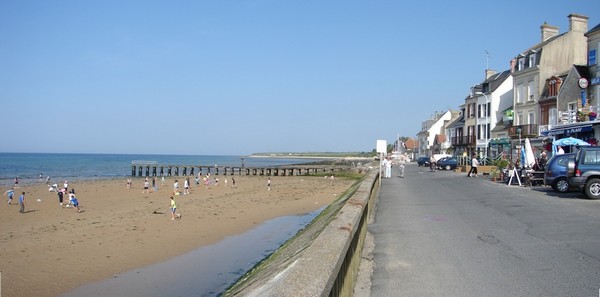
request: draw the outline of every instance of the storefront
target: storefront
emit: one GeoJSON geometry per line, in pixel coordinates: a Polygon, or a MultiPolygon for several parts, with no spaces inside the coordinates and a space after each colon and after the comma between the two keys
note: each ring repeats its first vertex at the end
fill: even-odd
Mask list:
{"type": "Polygon", "coordinates": [[[508,138],[493,138],[495,139],[490,139],[489,144],[489,156],[493,159],[497,158],[498,156],[502,155],[506,156],[510,151],[510,142],[508,138]]]}
{"type": "Polygon", "coordinates": [[[569,137],[577,138],[587,142],[593,145],[598,145],[594,130],[594,126],[597,126],[600,122],[582,122],[566,125],[562,125],[558,127],[555,127],[541,133],[551,139],[555,140],[564,138],[569,137]]]}

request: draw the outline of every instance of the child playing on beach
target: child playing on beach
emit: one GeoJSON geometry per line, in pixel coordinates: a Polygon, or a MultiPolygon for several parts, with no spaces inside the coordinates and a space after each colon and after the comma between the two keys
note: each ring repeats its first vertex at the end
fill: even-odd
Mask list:
{"type": "Polygon", "coordinates": [[[146,179],[144,183],[144,188],[142,193],[149,193],[149,183],[147,179],[146,179]]]}
{"type": "Polygon", "coordinates": [[[58,198],[60,206],[64,205],[63,204],[63,194],[64,194],[62,189],[60,190],[58,190],[57,193],[58,198]]]}
{"type": "Polygon", "coordinates": [[[18,212],[22,213],[25,213],[25,192],[22,192],[22,193],[19,198],[20,211],[18,212]]]}
{"type": "Polygon", "coordinates": [[[184,181],[184,195],[190,194],[189,187],[190,189],[190,185],[189,178],[186,178],[184,181]]]}
{"type": "Polygon", "coordinates": [[[173,194],[176,195],[178,194],[178,180],[175,180],[173,186],[173,194]]]}
{"type": "Polygon", "coordinates": [[[177,205],[173,197],[173,196],[170,197],[171,201],[170,204],[170,208],[172,216],[172,220],[175,220],[177,218],[181,218],[181,215],[176,212],[177,206],[177,205]]]}
{"type": "Polygon", "coordinates": [[[79,206],[78,201],[74,193],[74,191],[70,191],[72,192],[69,195],[69,203],[76,209],[79,214],[80,210],[79,206]]]}
{"type": "Polygon", "coordinates": [[[12,188],[8,190],[3,194],[8,196],[8,204],[10,205],[13,199],[14,193],[14,188],[12,188]]]}

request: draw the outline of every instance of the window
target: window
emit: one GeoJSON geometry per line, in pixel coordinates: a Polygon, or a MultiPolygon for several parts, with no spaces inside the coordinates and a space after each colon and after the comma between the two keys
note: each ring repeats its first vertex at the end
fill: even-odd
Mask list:
{"type": "Polygon", "coordinates": [[[551,80],[550,80],[548,84],[548,97],[553,97],[558,95],[558,89],[560,85],[559,80],[555,78],[551,80]]]}
{"type": "Polygon", "coordinates": [[[487,103],[487,107],[486,109],[487,113],[487,117],[490,117],[491,115],[491,110],[490,112],[491,108],[491,102],[489,103],[487,103]]]}
{"type": "Polygon", "coordinates": [[[531,81],[530,81],[527,86],[527,101],[533,101],[535,97],[535,92],[534,83],[531,81]]]}
{"type": "Polygon", "coordinates": [[[556,125],[558,122],[558,112],[556,108],[550,108],[549,113],[549,119],[548,124],[552,125],[556,125]]]}
{"type": "Polygon", "coordinates": [[[583,164],[600,164],[600,151],[595,151],[589,150],[585,152],[584,161],[583,159],[583,164]]]}
{"type": "Polygon", "coordinates": [[[534,67],[536,65],[536,61],[537,55],[536,53],[531,53],[529,56],[529,67],[534,67]]]}
{"type": "Polygon", "coordinates": [[[523,70],[525,67],[525,59],[524,57],[520,57],[518,60],[518,70],[523,70]]]}
{"type": "Polygon", "coordinates": [[[535,124],[535,118],[534,113],[533,111],[529,111],[528,114],[528,124],[535,124]]]}
{"type": "Polygon", "coordinates": [[[523,125],[524,122],[523,113],[524,112],[520,111],[517,114],[517,120],[516,124],[519,125],[523,125]]]}
{"type": "Polygon", "coordinates": [[[517,87],[517,98],[516,102],[518,103],[522,103],[524,102],[524,98],[523,100],[525,94],[524,93],[524,88],[523,84],[519,84],[517,87]]]}

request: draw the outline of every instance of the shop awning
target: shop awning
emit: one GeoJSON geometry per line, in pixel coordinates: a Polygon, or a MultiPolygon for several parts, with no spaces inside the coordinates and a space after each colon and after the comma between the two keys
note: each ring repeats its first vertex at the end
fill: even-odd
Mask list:
{"type": "Polygon", "coordinates": [[[555,127],[551,129],[544,131],[541,132],[542,135],[547,136],[561,135],[563,134],[570,135],[576,133],[584,132],[588,132],[593,130],[591,124],[584,124],[582,125],[575,125],[565,126],[555,127]]]}
{"type": "Polygon", "coordinates": [[[509,144],[509,139],[507,138],[496,138],[494,139],[490,139],[489,144],[492,145],[505,145],[509,144]]]}

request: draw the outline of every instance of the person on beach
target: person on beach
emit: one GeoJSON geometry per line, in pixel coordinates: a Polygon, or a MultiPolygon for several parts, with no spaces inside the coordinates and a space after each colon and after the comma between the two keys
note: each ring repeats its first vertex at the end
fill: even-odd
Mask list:
{"type": "Polygon", "coordinates": [[[172,195],[170,198],[171,200],[170,205],[170,209],[172,216],[172,220],[175,220],[177,218],[181,218],[181,216],[180,214],[176,212],[177,206],[177,205],[172,195]]]}
{"type": "Polygon", "coordinates": [[[67,193],[68,191],[68,182],[69,181],[65,180],[64,184],[63,184],[65,192],[67,193]]]}
{"type": "Polygon", "coordinates": [[[268,191],[272,190],[271,189],[271,179],[269,178],[268,177],[267,186],[268,191]]]}
{"type": "Polygon", "coordinates": [[[25,213],[25,192],[22,192],[22,193],[19,198],[20,211],[18,212],[22,213],[25,213]]]}
{"type": "Polygon", "coordinates": [[[74,193],[74,191],[72,191],[69,195],[69,203],[76,209],[79,214],[80,212],[80,210],[78,201],[74,193]]]}
{"type": "Polygon", "coordinates": [[[173,186],[173,191],[174,195],[179,195],[177,194],[178,192],[178,180],[175,180],[173,186]]]}
{"type": "Polygon", "coordinates": [[[58,190],[57,193],[58,198],[60,206],[64,205],[63,204],[63,198],[64,192],[62,190],[58,190]]]}
{"type": "Polygon", "coordinates": [[[47,176],[46,180],[46,184],[49,184],[51,179],[50,176],[47,176]]]}
{"type": "Polygon", "coordinates": [[[163,175],[161,178],[161,186],[164,186],[165,184],[165,179],[163,175]]]}
{"type": "Polygon", "coordinates": [[[142,193],[149,193],[149,183],[147,179],[146,179],[144,183],[144,188],[142,193]]]}
{"type": "Polygon", "coordinates": [[[153,192],[157,192],[158,190],[158,186],[156,177],[153,177],[152,180],[152,184],[153,192]]]}
{"type": "Polygon", "coordinates": [[[15,177],[14,188],[18,188],[19,186],[19,178],[17,177],[15,177]]]}
{"type": "Polygon", "coordinates": [[[131,178],[128,178],[126,182],[126,185],[127,189],[130,189],[132,184],[132,182],[131,178]]]}
{"type": "Polygon", "coordinates": [[[8,199],[8,203],[10,206],[13,199],[14,193],[14,188],[12,188],[8,190],[3,194],[6,195],[7,195],[8,199]]]}
{"type": "Polygon", "coordinates": [[[186,178],[184,181],[184,195],[190,194],[189,188],[190,186],[189,178],[186,178]]]}
{"type": "Polygon", "coordinates": [[[236,188],[236,182],[234,178],[232,176],[231,181],[232,179],[232,185],[231,186],[232,188],[236,188]]]}

